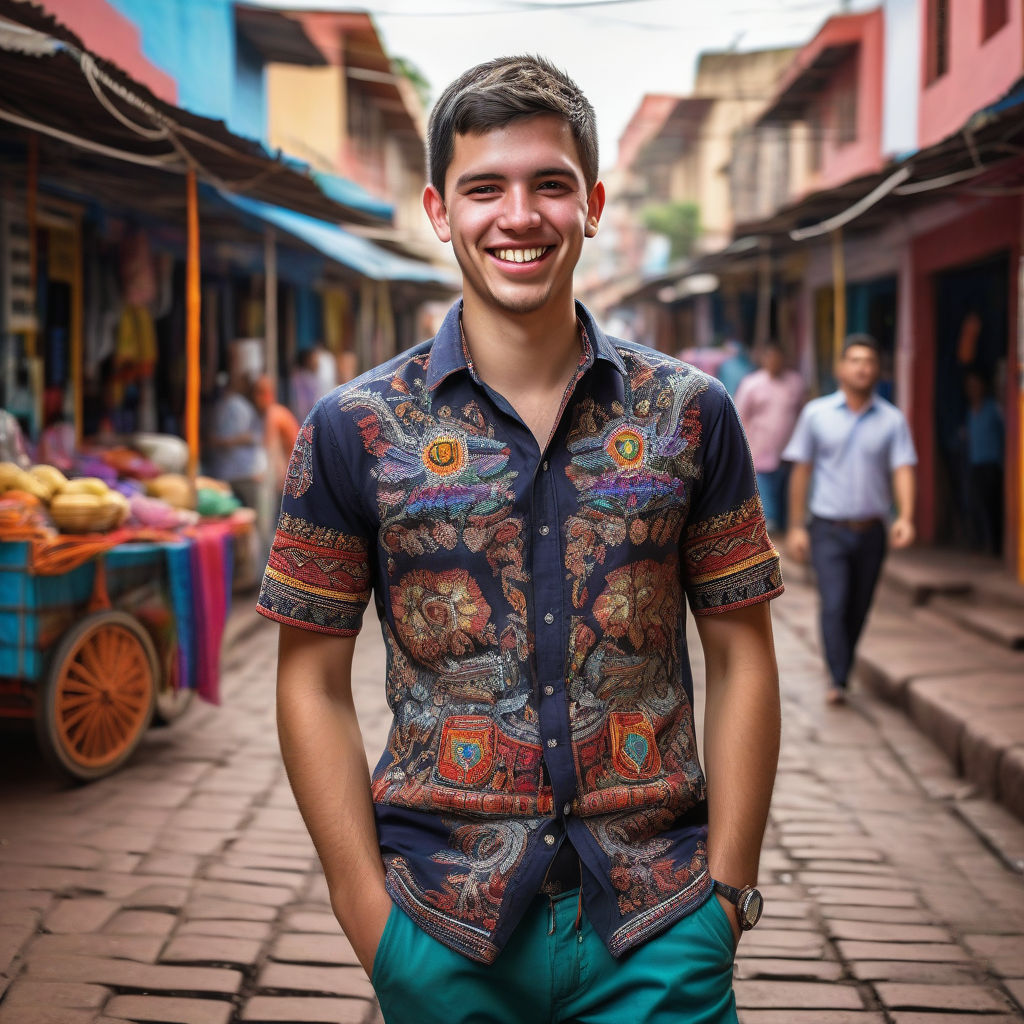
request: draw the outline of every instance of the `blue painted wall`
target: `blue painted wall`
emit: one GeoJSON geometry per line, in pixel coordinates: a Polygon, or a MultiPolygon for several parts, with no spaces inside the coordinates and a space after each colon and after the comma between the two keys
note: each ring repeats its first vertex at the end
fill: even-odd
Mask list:
{"type": "Polygon", "coordinates": [[[236,34],[233,0],[109,0],[112,6],[136,25],[140,33],[144,55],[177,80],[179,105],[196,114],[223,120],[235,133],[266,142],[266,102],[263,56],[236,34]]]}

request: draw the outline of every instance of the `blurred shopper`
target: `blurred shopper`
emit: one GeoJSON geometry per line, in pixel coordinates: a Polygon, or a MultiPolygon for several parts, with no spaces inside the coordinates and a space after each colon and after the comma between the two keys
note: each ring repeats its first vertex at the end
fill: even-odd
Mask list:
{"type": "Polygon", "coordinates": [[[291,409],[300,425],[305,421],[316,402],[323,394],[317,369],[319,358],[317,347],[311,347],[300,352],[291,374],[289,384],[291,409]]]}
{"type": "Polygon", "coordinates": [[[267,455],[265,450],[263,425],[258,411],[247,396],[250,390],[247,379],[236,373],[228,378],[212,409],[207,446],[208,451],[207,470],[209,474],[230,484],[234,493],[245,506],[260,510],[260,489],[267,473],[267,455]]]}
{"type": "Polygon", "coordinates": [[[799,373],[785,368],[783,351],[779,344],[770,341],[762,350],[762,367],[745,377],[740,383],[735,396],[736,405],[749,440],[758,487],[769,529],[785,530],[787,523],[787,502],[788,464],[781,460],[782,452],[793,431],[804,398],[805,386],[799,373]]]}
{"type": "Polygon", "coordinates": [[[315,408],[298,439],[259,608],[280,623],[277,721],[290,782],[321,859],[333,909],[377,992],[386,1024],[467,1024],[471,1021],[736,1024],[733,965],[736,941],[760,916],[761,898],[754,886],[778,753],[779,701],[768,601],[783,590],[776,552],[768,538],[742,426],[720,382],[655,351],[608,337],[573,295],[573,273],[586,240],[596,234],[603,207],[593,110],[570,78],[538,58],[512,56],[473,68],[445,90],[430,114],[426,212],[439,239],[452,242],[464,287],[436,336],[343,386],[315,408]],[[386,751],[370,778],[352,697],[351,671],[355,640],[372,592],[388,648],[386,688],[395,714],[386,751]],[[698,757],[685,629],[686,599],[697,618],[706,671],[705,777],[698,757]]]}
{"type": "Polygon", "coordinates": [[[723,346],[729,354],[725,360],[720,363],[717,370],[717,375],[730,395],[734,398],[740,384],[748,375],[756,370],[756,366],[750,358],[746,347],[742,342],[735,340],[729,340],[723,346]]]}
{"type": "Polygon", "coordinates": [[[1005,427],[1001,409],[992,394],[989,381],[976,370],[966,374],[964,385],[968,406],[965,425],[968,472],[968,488],[967,501],[972,542],[978,549],[994,555],[1001,554],[1003,527],[1003,468],[1005,437],[1005,427]]]}
{"type": "Polygon", "coordinates": [[[888,539],[894,548],[905,548],[913,542],[916,456],[907,421],[900,410],[874,393],[880,372],[880,351],[875,339],[864,333],[846,337],[836,371],[839,389],[832,394],[810,401],[802,410],[793,435],[781,457],[793,463],[790,486],[788,549],[793,558],[804,562],[810,553],[817,581],[824,652],[830,675],[829,703],[844,702],[855,649],[866,619],[887,547],[887,521],[895,498],[897,516],[888,530],[888,539]],[[805,526],[808,509],[810,526],[805,526]]]}
{"type": "Polygon", "coordinates": [[[267,453],[270,480],[275,504],[280,501],[290,457],[298,435],[300,426],[296,416],[285,406],[277,402],[273,383],[269,376],[263,375],[257,379],[253,387],[253,403],[263,418],[264,430],[264,446],[267,453]]]}

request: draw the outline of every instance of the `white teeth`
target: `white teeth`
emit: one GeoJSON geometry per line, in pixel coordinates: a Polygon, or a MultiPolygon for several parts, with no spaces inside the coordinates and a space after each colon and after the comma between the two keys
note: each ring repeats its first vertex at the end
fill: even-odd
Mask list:
{"type": "Polygon", "coordinates": [[[546,252],[548,247],[535,247],[537,248],[519,249],[500,249],[496,250],[496,254],[502,261],[520,263],[527,262],[531,262],[540,258],[546,252]]]}

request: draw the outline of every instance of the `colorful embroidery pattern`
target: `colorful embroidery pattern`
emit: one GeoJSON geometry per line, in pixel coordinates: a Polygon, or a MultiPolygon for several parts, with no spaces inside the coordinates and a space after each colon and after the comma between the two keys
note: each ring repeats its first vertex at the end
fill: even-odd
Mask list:
{"type": "Polygon", "coordinates": [[[366,542],[363,538],[346,535],[327,527],[322,527],[282,512],[260,593],[259,605],[264,614],[281,621],[325,632],[349,635],[357,632],[370,594],[369,568],[366,542]]]}
{"type": "Polygon", "coordinates": [[[774,597],[781,592],[783,586],[777,555],[768,535],[759,497],[755,494],[737,508],[694,525],[688,530],[684,548],[686,565],[691,582],[690,597],[696,614],[718,611],[726,607],[737,607],[774,597]]]}
{"type": "Polygon", "coordinates": [[[301,427],[288,464],[284,486],[285,493],[297,498],[306,493],[313,482],[313,446],[314,425],[310,423],[301,427]]]}
{"type": "Polygon", "coordinates": [[[766,599],[781,588],[777,558],[767,535],[742,432],[721,386],[685,365],[639,346],[609,341],[583,310],[583,358],[565,394],[549,447],[541,453],[530,431],[478,381],[453,312],[437,337],[340,390],[332,403],[320,403],[295,445],[277,534],[260,597],[261,612],[283,621],[339,634],[355,633],[373,588],[387,652],[386,693],[394,718],[371,784],[388,889],[394,901],[431,935],[475,960],[493,962],[545,875],[559,830],[601,882],[583,901],[613,952],[622,953],[702,903],[711,885],[705,864],[706,785],[698,758],[685,630],[686,598],[698,615],[766,599]]]}

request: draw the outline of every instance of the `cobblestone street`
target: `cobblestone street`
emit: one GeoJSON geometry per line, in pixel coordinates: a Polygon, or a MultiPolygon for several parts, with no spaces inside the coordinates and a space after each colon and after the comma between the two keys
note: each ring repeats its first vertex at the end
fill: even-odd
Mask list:
{"type": "MultiPolygon", "coordinates": [[[[88,787],[66,788],[46,770],[30,734],[3,734],[0,778],[0,1024],[109,1024],[126,1021],[226,1024],[234,1021],[360,1024],[378,1019],[370,985],[331,916],[324,884],[279,762],[273,712],[273,670],[276,628],[239,607],[225,648],[224,707],[196,706],[171,729],[152,730],[126,770],[88,787]]],[[[768,909],[760,926],[743,938],[737,965],[737,992],[743,1024],[940,1024],[1024,1021],[1024,825],[973,791],[901,713],[859,694],[846,709],[825,709],[815,640],[813,593],[793,579],[774,611],[785,702],[783,753],[760,875],[768,909]]],[[[381,682],[383,650],[377,630],[369,622],[357,652],[357,699],[371,763],[383,747],[388,721],[381,682]]]]}

